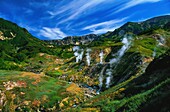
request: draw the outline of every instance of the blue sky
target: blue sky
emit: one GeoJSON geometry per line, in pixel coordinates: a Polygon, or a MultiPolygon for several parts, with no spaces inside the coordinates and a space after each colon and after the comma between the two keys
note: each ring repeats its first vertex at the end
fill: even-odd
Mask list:
{"type": "Polygon", "coordinates": [[[93,33],[98,34],[106,33],[108,31],[113,31],[125,23],[129,21],[136,22],[143,21],[149,18],[162,15],[170,15],[170,0],[0,0],[1,7],[0,10],[0,17],[11,21],[16,23],[20,26],[25,28],[32,34],[36,37],[40,39],[61,39],[67,36],[76,36],[89,34],[93,33]]]}

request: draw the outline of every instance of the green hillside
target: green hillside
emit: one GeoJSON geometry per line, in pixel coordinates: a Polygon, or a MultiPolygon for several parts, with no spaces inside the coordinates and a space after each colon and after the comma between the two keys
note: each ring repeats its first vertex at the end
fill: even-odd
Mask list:
{"type": "Polygon", "coordinates": [[[0,19],[0,92],[0,110],[5,112],[34,111],[51,112],[55,111],[68,112],[144,112],[166,112],[170,111],[169,101],[170,93],[169,89],[170,79],[170,48],[170,16],[159,16],[139,23],[129,22],[112,32],[110,32],[98,36],[94,35],[81,36],[80,40],[74,37],[68,37],[62,40],[42,41],[34,37],[25,29],[20,27],[14,23],[12,23],[3,19],[0,19]],[[92,36],[90,42],[77,44],[77,42],[86,40],[88,36],[92,36]]]}
{"type": "Polygon", "coordinates": [[[44,53],[52,55],[55,55],[59,57],[63,57],[63,55],[69,56],[70,54],[62,51],[62,47],[57,47],[51,46],[43,41],[38,39],[33,36],[24,28],[19,27],[18,25],[9,21],[0,18],[0,59],[0,69],[17,70],[23,70],[24,66],[28,64],[29,64],[28,61],[30,58],[34,57],[39,53],[44,53]]]}

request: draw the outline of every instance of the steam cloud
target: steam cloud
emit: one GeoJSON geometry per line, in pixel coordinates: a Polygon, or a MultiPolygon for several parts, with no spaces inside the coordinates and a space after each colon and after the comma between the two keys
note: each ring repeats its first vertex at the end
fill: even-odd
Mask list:
{"type": "MultiPolygon", "coordinates": [[[[74,55],[76,58],[76,63],[80,62],[81,60],[82,62],[84,51],[82,48],[81,50],[79,46],[75,46],[73,47],[74,55]]],[[[86,61],[88,66],[90,66],[91,56],[90,58],[90,53],[92,50],[88,48],[86,51],[86,61]]]]}
{"type": "Polygon", "coordinates": [[[106,88],[109,88],[110,87],[110,83],[112,78],[112,70],[111,69],[107,69],[106,71],[106,75],[108,75],[108,77],[106,79],[106,88]]]}
{"type": "Polygon", "coordinates": [[[111,64],[109,65],[111,65],[118,62],[120,59],[124,54],[127,49],[128,49],[131,42],[128,41],[127,37],[124,37],[122,41],[123,45],[124,44],[121,48],[117,53],[112,55],[113,56],[117,56],[115,58],[111,59],[109,63],[111,64]]]}
{"type": "Polygon", "coordinates": [[[162,46],[166,43],[165,39],[161,36],[160,35],[158,40],[158,38],[156,39],[158,43],[155,47],[153,52],[152,56],[155,57],[157,53],[156,49],[158,46],[162,46]]]}
{"type": "Polygon", "coordinates": [[[100,64],[104,64],[103,63],[104,54],[102,50],[99,55],[100,57],[100,64]]]}
{"type": "Polygon", "coordinates": [[[124,44],[121,48],[117,53],[112,55],[113,57],[114,55],[114,58],[110,60],[109,65],[110,63],[110,69],[107,69],[106,72],[107,76],[106,81],[106,88],[109,88],[112,77],[112,70],[113,64],[117,64],[118,62],[124,54],[129,47],[131,43],[132,42],[128,41],[127,37],[125,36],[122,41],[123,45],[124,44]]]}
{"type": "Polygon", "coordinates": [[[90,56],[91,49],[88,48],[86,51],[86,57],[87,65],[90,66],[91,57],[90,56]]]}
{"type": "Polygon", "coordinates": [[[81,50],[79,46],[74,46],[73,48],[74,54],[76,58],[76,63],[77,63],[82,60],[84,52],[84,50],[82,48],[81,50]]]}

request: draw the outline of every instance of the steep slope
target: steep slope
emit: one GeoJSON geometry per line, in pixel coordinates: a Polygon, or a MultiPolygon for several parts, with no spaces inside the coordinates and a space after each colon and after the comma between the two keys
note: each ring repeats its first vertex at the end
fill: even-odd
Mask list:
{"type": "Polygon", "coordinates": [[[69,103],[79,102],[83,95],[80,93],[84,91],[84,90],[80,88],[75,84],[74,83],[70,84],[68,84],[68,83],[51,77],[45,76],[42,74],[37,74],[29,72],[10,71],[0,70],[0,78],[1,76],[0,83],[0,98],[1,102],[0,103],[0,111],[4,112],[33,111],[59,111],[63,106],[68,104],[68,101],[70,102],[69,103]],[[70,99],[68,98],[72,99],[72,102],[68,100],[70,99]]]}
{"type": "MultiPolygon", "coordinates": [[[[70,59],[70,60],[62,65],[58,66],[64,74],[67,74],[67,80],[73,79],[77,82],[76,80],[81,81],[79,78],[86,76],[87,76],[87,79],[90,79],[94,81],[89,81],[94,83],[93,86],[98,86],[95,84],[100,83],[98,79],[101,74],[102,71],[105,78],[101,79],[104,81],[103,87],[105,88],[105,84],[108,81],[106,81],[109,76],[108,71],[110,70],[112,77],[110,81],[110,85],[115,85],[126,80],[130,77],[137,73],[139,70],[143,69],[156,57],[160,55],[165,52],[168,48],[169,32],[162,30],[154,30],[156,31],[149,35],[148,34],[144,35],[137,36],[129,35],[124,36],[124,39],[128,39],[127,43],[118,42],[112,41],[106,41],[101,44],[95,46],[90,44],[87,48],[87,46],[79,46],[79,50],[77,52],[74,51],[75,55],[75,57],[70,59]],[[90,49],[90,64],[88,67],[87,50],[90,49]],[[100,63],[100,54],[103,50],[103,63],[100,63]],[[83,58],[76,62],[76,57],[78,60],[79,56],[83,58]],[[162,43],[161,43],[160,39],[163,39],[162,43]],[[80,54],[77,56],[76,52],[80,54]],[[73,77],[77,77],[78,78],[73,78],[73,77]]],[[[87,81],[83,82],[84,83],[88,83],[87,81]]],[[[69,48],[73,48],[72,46],[69,48]]]]}
{"type": "MultiPolygon", "coordinates": [[[[12,82],[16,82],[22,80],[29,84],[28,88],[20,88],[18,92],[29,92],[25,95],[27,99],[22,99],[22,95],[18,94],[15,89],[18,89],[14,87],[11,91],[5,91],[4,84],[11,84],[10,82],[5,81],[14,75],[12,75],[6,71],[0,71],[0,73],[6,72],[10,75],[4,75],[1,81],[2,90],[6,95],[10,94],[17,93],[17,97],[13,98],[13,100],[6,100],[8,103],[1,109],[8,109],[8,107],[14,107],[24,101],[24,100],[33,102],[32,103],[21,105],[21,109],[35,110],[40,111],[49,111],[53,108],[53,111],[103,111],[105,112],[116,111],[120,112],[125,111],[152,111],[150,107],[154,107],[156,111],[168,111],[169,107],[168,104],[162,102],[168,101],[169,91],[169,59],[170,55],[169,51],[170,43],[169,16],[162,17],[157,17],[138,24],[139,23],[128,23],[113,32],[109,32],[100,36],[93,35],[85,36],[81,38],[75,37],[69,37],[59,41],[63,43],[61,45],[57,45],[51,41],[50,47],[49,44],[28,36],[26,37],[18,37],[13,33],[11,33],[7,30],[2,30],[0,43],[7,43],[2,45],[11,46],[11,49],[15,48],[10,55],[8,47],[6,50],[2,49],[3,53],[3,62],[16,62],[12,65],[18,64],[15,60],[9,60],[13,58],[16,59],[15,55],[22,53],[30,57],[19,62],[20,67],[24,70],[35,72],[33,73],[25,73],[30,74],[29,77],[38,75],[40,80],[36,82],[34,79],[26,77],[17,73],[16,77],[12,82]],[[20,39],[13,41],[17,38],[25,38],[30,41],[24,45],[15,43],[16,42],[21,42],[20,39]],[[82,45],[82,41],[86,40],[90,36],[97,38],[82,45]],[[9,36],[3,36],[5,31],[9,32],[9,36]],[[35,41],[39,41],[39,45],[34,45],[35,41]],[[36,86],[37,94],[35,91],[34,82],[36,86]],[[32,93],[36,96],[31,99],[32,93]],[[48,99],[46,104],[44,100],[44,99],[48,99]],[[125,33],[120,33],[123,29],[125,33]],[[162,107],[161,109],[157,109],[157,107],[162,107]],[[51,100],[49,96],[53,96],[51,100]],[[35,55],[32,55],[35,51],[35,55]],[[47,88],[47,91],[43,88],[47,88]],[[36,101],[32,100],[36,98],[36,101]],[[44,94],[46,98],[43,97],[44,94]]],[[[16,111],[21,111],[17,106],[16,111]]],[[[7,63],[5,67],[11,65],[7,63]]]]}
{"type": "Polygon", "coordinates": [[[23,67],[29,65],[28,60],[33,57],[34,57],[39,53],[46,53],[52,55],[59,55],[57,56],[67,55],[67,53],[63,52],[62,53],[60,52],[62,48],[57,48],[53,46],[48,44],[45,42],[34,37],[24,28],[19,27],[18,25],[9,21],[0,18],[0,66],[1,64],[0,69],[4,69],[13,70],[11,69],[19,70],[23,70],[23,67]]]}
{"type": "MultiPolygon", "coordinates": [[[[141,111],[146,111],[148,112],[152,110],[152,111],[159,112],[166,111],[170,110],[169,105],[168,107],[169,102],[168,98],[170,95],[169,86],[170,82],[169,77],[170,79],[170,60],[169,62],[170,57],[170,53],[169,51],[167,52],[159,57],[159,58],[154,59],[149,65],[146,70],[146,71],[143,75],[131,82],[132,83],[128,85],[128,87],[125,92],[126,96],[124,97],[133,96],[136,94],[142,95],[143,94],[147,92],[149,93],[147,94],[149,95],[145,96],[147,101],[142,101],[140,105],[138,106],[143,106],[138,109],[141,111]],[[161,109],[160,107],[161,105],[161,109]],[[151,91],[152,90],[154,91],[151,91]]],[[[122,109],[125,108],[126,105],[125,104],[122,108],[122,109]]]]}
{"type": "Polygon", "coordinates": [[[110,32],[106,35],[109,37],[111,37],[115,35],[117,36],[121,36],[127,33],[130,33],[138,35],[143,34],[148,32],[152,32],[152,31],[157,29],[162,28],[167,25],[168,22],[169,24],[170,20],[170,15],[165,15],[167,16],[161,16],[152,18],[142,22],[128,22],[119,28],[117,29],[113,32],[110,32]]]}
{"type": "MultiPolygon", "coordinates": [[[[142,77],[144,77],[145,71],[150,63],[156,58],[165,53],[169,48],[170,33],[168,29],[163,27],[169,23],[164,24],[164,25],[150,31],[146,31],[142,32],[138,35],[130,33],[126,33],[126,34],[118,37],[120,38],[116,40],[112,39],[106,39],[102,42],[98,40],[93,42],[87,46],[72,47],[75,55],[75,58],[72,58],[62,65],[58,66],[58,70],[65,74],[61,76],[60,75],[60,79],[69,81],[74,82],[78,84],[82,87],[90,88],[97,93],[102,93],[96,97],[90,98],[81,105],[80,105],[78,109],[74,109],[71,111],[78,111],[82,110],[87,111],[91,109],[97,111],[125,111],[123,110],[139,111],[143,109],[143,104],[147,101],[143,98],[147,98],[149,97],[148,101],[157,100],[153,97],[150,97],[151,94],[161,90],[159,89],[164,87],[169,84],[169,80],[159,80],[156,87],[152,86],[147,90],[142,90],[141,88],[137,88],[138,91],[133,94],[131,93],[137,89],[130,89],[131,85],[137,87],[136,82],[141,82],[137,80],[142,80],[142,77]],[[101,63],[101,55],[103,60],[101,63]],[[140,99],[135,101],[135,98],[140,99]],[[90,59],[90,65],[88,63],[90,59]],[[134,82],[134,84],[131,83],[134,82]]],[[[161,17],[159,21],[162,21],[161,17]]],[[[147,82],[143,82],[144,85],[147,82]]],[[[148,108],[146,105],[146,111],[148,108]]],[[[152,105],[152,103],[150,104],[147,105],[152,105]]],[[[164,106],[167,107],[167,105],[164,106]]]]}
{"type": "Polygon", "coordinates": [[[152,112],[150,111],[159,112],[165,112],[170,110],[169,105],[169,98],[170,94],[169,90],[170,78],[169,74],[170,72],[169,63],[170,65],[169,58],[169,56],[170,58],[169,51],[163,55],[156,59],[155,59],[151,62],[147,68],[145,73],[138,76],[131,77],[129,80],[119,84],[102,93],[102,94],[97,97],[92,99],[90,102],[94,101],[92,105],[91,103],[89,107],[89,102],[81,107],[87,108],[95,106],[96,107],[100,107],[101,111],[115,111],[119,112],[126,111],[134,112],[138,111],[145,112],[152,112]]]}
{"type": "Polygon", "coordinates": [[[21,61],[25,60],[21,58],[30,57],[37,51],[42,51],[45,47],[46,45],[47,44],[34,37],[25,29],[20,27],[14,23],[12,23],[3,19],[0,19],[0,37],[1,35],[0,42],[0,48],[1,56],[0,54],[1,60],[14,61],[21,61]]]}
{"type": "Polygon", "coordinates": [[[5,20],[1,18],[0,19],[0,23],[1,39],[0,39],[1,41],[4,40],[7,42],[8,42],[14,45],[14,47],[18,47],[27,45],[27,44],[31,43],[35,44],[36,43],[42,45],[46,44],[44,43],[38,39],[34,37],[24,28],[19,27],[18,25],[9,21],[5,20]]]}
{"type": "Polygon", "coordinates": [[[70,36],[60,40],[55,40],[45,41],[52,44],[63,45],[88,45],[94,42],[95,43],[101,43],[101,41],[110,40],[110,39],[116,41],[121,41],[119,40],[123,37],[122,36],[129,33],[135,35],[140,35],[148,33],[150,33],[155,30],[162,28],[165,29],[169,29],[170,17],[170,15],[164,15],[166,16],[161,16],[152,18],[142,22],[128,22],[119,28],[112,32],[108,32],[104,34],[100,35],[91,34],[83,36],[70,36]]]}

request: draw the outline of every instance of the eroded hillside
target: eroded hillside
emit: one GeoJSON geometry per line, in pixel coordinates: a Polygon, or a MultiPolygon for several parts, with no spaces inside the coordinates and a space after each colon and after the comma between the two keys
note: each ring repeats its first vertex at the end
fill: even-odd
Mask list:
{"type": "MultiPolygon", "coordinates": [[[[6,20],[0,20],[3,24],[0,30],[0,41],[1,49],[0,60],[1,66],[0,77],[1,96],[0,97],[0,107],[2,111],[81,111],[98,111],[98,112],[102,111],[106,112],[115,111],[119,112],[126,111],[134,112],[139,111],[150,111],[154,108],[157,111],[168,111],[169,109],[168,101],[169,95],[169,62],[170,32],[169,23],[170,21],[169,16],[162,16],[139,23],[128,23],[113,32],[109,32],[100,36],[92,35],[89,42],[77,44],[78,40],[77,37],[67,38],[60,41],[44,42],[32,37],[26,30],[21,28],[16,25],[9,22],[3,22],[6,20]],[[15,28],[20,31],[16,33],[15,28]]],[[[83,41],[87,38],[85,35],[79,40],[83,41]]]]}

